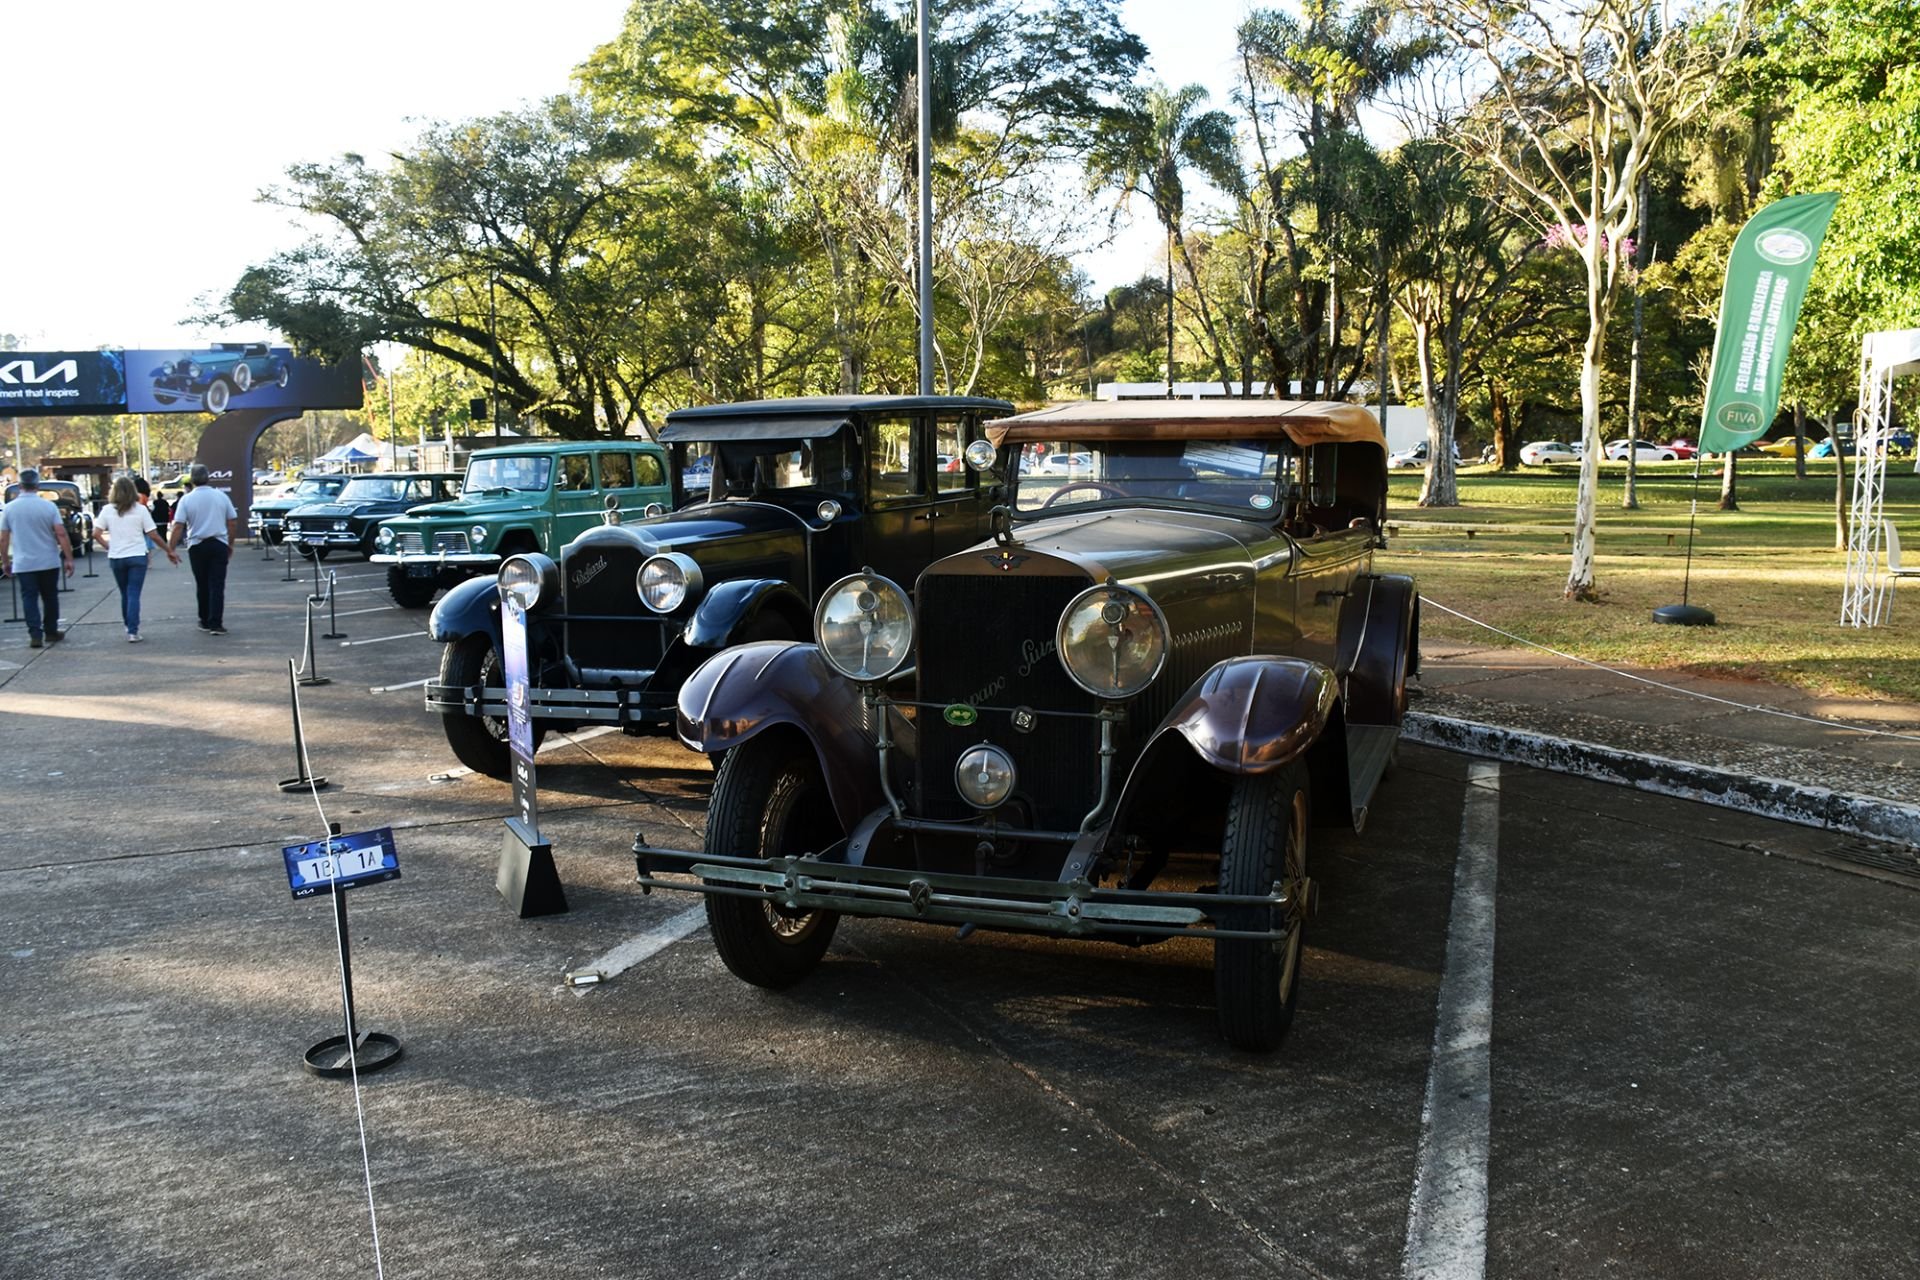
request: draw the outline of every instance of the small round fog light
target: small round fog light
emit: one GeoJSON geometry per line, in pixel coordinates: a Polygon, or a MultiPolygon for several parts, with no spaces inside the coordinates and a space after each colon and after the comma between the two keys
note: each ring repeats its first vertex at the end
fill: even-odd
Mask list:
{"type": "Polygon", "coordinates": [[[993,809],[1004,803],[1011,793],[1016,782],[1016,771],[1012,759],[1002,748],[989,744],[979,744],[964,751],[956,765],[955,784],[962,798],[973,807],[984,810],[993,809]]]}

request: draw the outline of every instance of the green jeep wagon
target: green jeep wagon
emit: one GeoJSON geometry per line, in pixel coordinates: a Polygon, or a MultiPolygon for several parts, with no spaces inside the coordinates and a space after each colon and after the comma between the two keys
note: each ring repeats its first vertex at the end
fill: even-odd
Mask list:
{"type": "Polygon", "coordinates": [[[651,442],[594,440],[530,443],[477,451],[471,456],[459,499],[420,507],[381,524],[372,561],[387,566],[389,592],[402,608],[424,608],[439,590],[476,575],[494,572],[505,557],[524,552],[557,553],[557,548],[602,521],[611,507],[628,520],[662,512],[672,500],[667,455],[662,447],[651,442]]]}

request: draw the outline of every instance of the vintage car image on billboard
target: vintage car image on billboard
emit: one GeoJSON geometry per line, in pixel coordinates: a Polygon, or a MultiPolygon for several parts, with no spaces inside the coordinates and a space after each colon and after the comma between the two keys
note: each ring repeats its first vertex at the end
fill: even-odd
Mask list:
{"type": "Polygon", "coordinates": [[[226,411],[236,397],[244,396],[258,387],[285,390],[291,379],[290,352],[271,349],[266,343],[220,343],[206,351],[183,352],[151,368],[151,398],[159,408],[201,408],[215,415],[226,411]]]}

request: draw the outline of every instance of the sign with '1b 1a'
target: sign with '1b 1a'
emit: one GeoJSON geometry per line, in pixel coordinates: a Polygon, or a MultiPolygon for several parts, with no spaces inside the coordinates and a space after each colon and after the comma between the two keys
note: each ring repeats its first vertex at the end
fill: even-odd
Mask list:
{"type": "Polygon", "coordinates": [[[297,899],[400,878],[401,873],[391,827],[372,831],[334,836],[329,839],[282,848],[293,897],[297,899]]]}

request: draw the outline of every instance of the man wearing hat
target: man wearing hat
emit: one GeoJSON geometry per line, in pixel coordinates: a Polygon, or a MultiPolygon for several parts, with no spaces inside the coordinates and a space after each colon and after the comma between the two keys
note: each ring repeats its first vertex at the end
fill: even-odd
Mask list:
{"type": "Polygon", "coordinates": [[[169,530],[169,548],[177,548],[183,540],[187,544],[188,558],[195,578],[200,630],[213,635],[226,635],[223,623],[225,586],[232,542],[237,533],[237,511],[225,492],[210,486],[208,467],[195,463],[190,472],[191,490],[181,499],[173,514],[169,530]]]}
{"type": "Polygon", "coordinates": [[[20,581],[23,610],[32,648],[43,648],[43,618],[45,643],[62,640],[58,594],[60,572],[70,577],[74,573],[73,551],[58,508],[39,494],[40,475],[36,469],[26,468],[19,473],[20,496],[0,511],[0,561],[12,552],[12,571],[20,581]]]}

